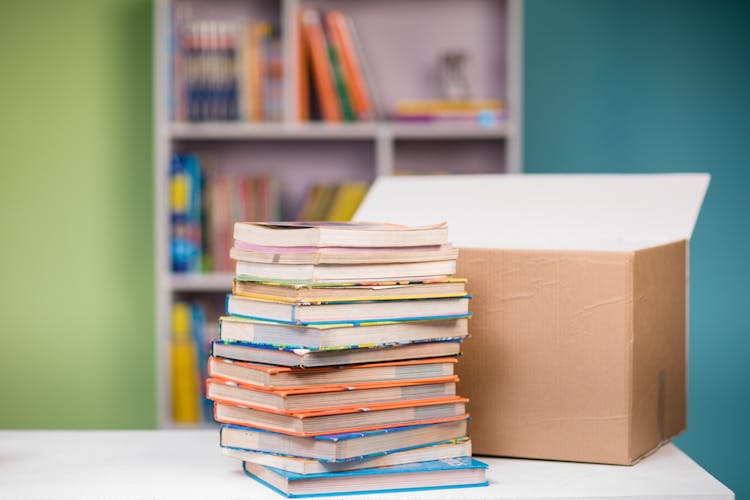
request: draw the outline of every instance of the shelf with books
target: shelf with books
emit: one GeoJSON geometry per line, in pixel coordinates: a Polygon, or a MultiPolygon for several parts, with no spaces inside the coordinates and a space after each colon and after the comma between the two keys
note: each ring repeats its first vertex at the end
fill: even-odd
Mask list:
{"type": "MultiPolygon", "coordinates": [[[[196,299],[218,304],[231,285],[231,265],[225,258],[219,266],[213,254],[223,252],[206,246],[185,241],[192,272],[173,272],[173,222],[170,206],[172,161],[175,155],[196,156],[202,168],[201,209],[204,219],[220,211],[223,217],[212,224],[229,225],[234,218],[342,217],[354,210],[354,201],[377,176],[410,173],[520,172],[521,116],[521,0],[222,0],[155,0],[154,90],[155,100],[155,210],[157,322],[156,326],[158,417],[159,426],[172,425],[171,312],[175,301],[196,299]],[[358,112],[353,120],[327,121],[321,110],[322,101],[311,58],[309,32],[300,25],[305,9],[317,15],[337,104],[347,98],[351,105],[363,104],[353,79],[368,93],[372,112],[358,112]],[[275,197],[279,212],[241,211],[265,183],[276,186],[275,197]],[[463,76],[471,93],[461,94],[463,76]]],[[[194,221],[184,232],[210,239],[211,228],[194,221]]]]}

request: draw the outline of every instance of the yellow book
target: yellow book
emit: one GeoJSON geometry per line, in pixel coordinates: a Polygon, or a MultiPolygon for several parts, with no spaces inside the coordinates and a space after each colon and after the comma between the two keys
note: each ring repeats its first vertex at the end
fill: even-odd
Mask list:
{"type": "Polygon", "coordinates": [[[465,100],[461,101],[443,100],[426,100],[402,101],[396,104],[395,111],[398,114],[445,112],[475,112],[488,110],[498,112],[504,110],[504,102],[499,100],[486,99],[482,100],[465,100]]]}
{"type": "Polygon", "coordinates": [[[368,186],[363,183],[351,182],[353,183],[345,183],[340,186],[333,201],[326,217],[327,221],[343,222],[350,221],[368,191],[368,186]]]}
{"type": "Polygon", "coordinates": [[[199,386],[196,348],[191,337],[191,313],[189,304],[182,302],[176,302],[173,307],[172,314],[172,391],[173,403],[172,412],[173,420],[178,423],[195,423],[201,420],[198,396],[200,392],[199,386]]]}

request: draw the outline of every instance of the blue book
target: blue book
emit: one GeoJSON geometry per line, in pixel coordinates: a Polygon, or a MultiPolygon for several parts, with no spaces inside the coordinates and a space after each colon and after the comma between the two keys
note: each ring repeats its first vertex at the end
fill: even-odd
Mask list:
{"type": "Polygon", "coordinates": [[[455,356],[460,353],[460,339],[409,343],[391,345],[349,346],[345,348],[329,349],[325,348],[316,350],[291,346],[221,341],[213,341],[212,352],[214,356],[241,361],[291,367],[314,367],[383,362],[388,361],[455,356]]]}
{"type": "Polygon", "coordinates": [[[304,437],[290,435],[261,429],[228,424],[220,425],[220,446],[224,448],[312,459],[327,463],[342,463],[376,457],[387,454],[426,446],[449,440],[459,439],[466,436],[467,419],[440,423],[415,425],[364,431],[304,437]]]}
{"type": "Polygon", "coordinates": [[[173,272],[200,272],[202,255],[201,204],[201,187],[202,179],[199,159],[193,155],[173,155],[170,166],[170,201],[171,243],[170,248],[173,272]]]}
{"type": "Polygon", "coordinates": [[[417,299],[405,299],[381,301],[356,301],[327,303],[323,302],[293,303],[274,301],[232,294],[228,294],[225,302],[226,314],[235,316],[292,325],[317,325],[350,323],[367,325],[386,322],[444,320],[467,318],[471,316],[468,307],[470,296],[417,299]]]}
{"type": "Polygon", "coordinates": [[[368,493],[378,493],[487,486],[486,471],[488,465],[469,457],[458,457],[448,459],[358,470],[304,475],[243,461],[244,472],[250,477],[283,495],[291,498],[368,493]]]}

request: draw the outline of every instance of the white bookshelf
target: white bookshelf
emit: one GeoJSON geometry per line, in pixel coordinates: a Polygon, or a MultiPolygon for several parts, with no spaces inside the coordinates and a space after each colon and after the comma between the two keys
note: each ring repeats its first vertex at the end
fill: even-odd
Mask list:
{"type": "Polygon", "coordinates": [[[265,168],[272,164],[290,198],[301,196],[305,182],[338,180],[347,175],[369,182],[378,176],[410,172],[428,172],[440,161],[452,162],[452,171],[515,173],[521,172],[521,40],[522,0],[304,0],[156,0],[154,20],[154,125],[155,247],[157,420],[159,427],[174,427],[171,417],[170,314],[173,301],[179,297],[212,296],[218,303],[231,288],[231,273],[175,274],[170,272],[168,187],[170,158],[174,152],[212,153],[231,170],[265,168]],[[404,68],[440,49],[441,42],[464,41],[477,55],[478,89],[507,103],[508,120],[488,127],[477,124],[417,124],[383,121],[334,124],[296,121],[298,103],[292,83],[297,79],[297,36],[295,14],[301,6],[344,10],[353,17],[375,78],[373,84],[387,106],[399,98],[430,97],[398,94],[401,90],[414,92],[418,82],[407,77],[404,68]],[[173,3],[179,1],[190,4],[206,18],[222,19],[241,16],[276,19],[281,29],[284,64],[284,121],[271,123],[225,122],[173,123],[168,109],[170,13],[173,3]],[[381,35],[383,21],[411,22],[398,32],[381,35]],[[402,39],[416,34],[425,41],[415,47],[402,39]],[[393,49],[400,43],[410,50],[393,49]]]}

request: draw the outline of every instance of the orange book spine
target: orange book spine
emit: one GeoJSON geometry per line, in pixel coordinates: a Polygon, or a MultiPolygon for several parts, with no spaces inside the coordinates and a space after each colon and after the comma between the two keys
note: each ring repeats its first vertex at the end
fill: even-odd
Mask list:
{"type": "Polygon", "coordinates": [[[329,57],[327,44],[320,20],[320,15],[316,10],[306,9],[302,13],[302,23],[312,69],[317,94],[320,101],[320,106],[324,121],[337,122],[341,121],[342,115],[333,80],[333,74],[329,57]]]}
{"type": "Polygon", "coordinates": [[[308,74],[309,70],[308,57],[308,49],[304,35],[303,22],[303,11],[299,10],[297,18],[297,66],[298,70],[297,75],[297,117],[299,121],[310,121],[310,94],[308,82],[308,74]]]}
{"type": "MultiPolygon", "coordinates": [[[[413,380],[401,381],[402,380],[363,383],[319,385],[313,386],[291,386],[280,388],[265,387],[234,380],[232,378],[218,375],[213,375],[205,381],[207,382],[234,386],[247,389],[276,394],[283,397],[306,394],[316,394],[338,392],[346,392],[354,390],[379,389],[383,388],[404,387],[408,387],[433,384],[448,383],[458,383],[460,378],[456,375],[444,377],[436,377],[428,379],[413,380]]],[[[350,406],[340,408],[350,408],[350,406]]]]}
{"type": "Polygon", "coordinates": [[[264,119],[263,108],[263,102],[264,98],[263,91],[266,68],[265,54],[263,49],[264,39],[270,35],[270,25],[265,22],[254,23],[251,29],[250,38],[250,62],[251,66],[250,105],[250,117],[251,121],[260,121],[264,119]]]}
{"type": "Polygon", "coordinates": [[[330,35],[339,50],[346,82],[347,82],[355,113],[359,119],[372,119],[372,105],[365,80],[358,61],[352,37],[344,14],[339,11],[332,11],[326,15],[325,21],[330,35]]]}

